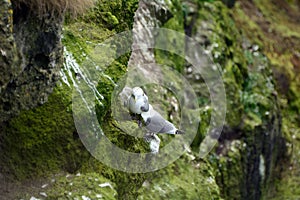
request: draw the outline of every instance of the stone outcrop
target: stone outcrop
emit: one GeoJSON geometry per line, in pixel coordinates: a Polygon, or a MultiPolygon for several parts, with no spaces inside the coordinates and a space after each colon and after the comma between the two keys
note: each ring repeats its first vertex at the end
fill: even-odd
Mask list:
{"type": "Polygon", "coordinates": [[[186,31],[208,51],[212,55],[215,62],[220,64],[222,71],[224,84],[226,89],[227,113],[225,125],[215,152],[211,156],[217,172],[217,181],[221,189],[222,197],[226,199],[259,199],[264,197],[273,186],[274,178],[276,176],[278,164],[282,158],[285,152],[285,145],[281,129],[282,120],[281,115],[275,82],[271,70],[271,65],[264,55],[259,51],[257,46],[250,43],[247,38],[239,33],[232,20],[229,16],[230,11],[225,6],[218,2],[211,4],[193,4],[189,1],[185,1],[189,18],[185,22],[186,31]]]}
{"type": "Polygon", "coordinates": [[[41,104],[45,103],[55,84],[59,77],[58,73],[62,64],[61,27],[62,29],[63,16],[59,14],[55,15],[46,13],[42,15],[38,15],[23,4],[16,6],[9,1],[1,0],[1,7],[1,32],[1,81],[0,116],[0,122],[8,120],[9,118],[18,114],[20,110],[29,109],[41,104]]]}

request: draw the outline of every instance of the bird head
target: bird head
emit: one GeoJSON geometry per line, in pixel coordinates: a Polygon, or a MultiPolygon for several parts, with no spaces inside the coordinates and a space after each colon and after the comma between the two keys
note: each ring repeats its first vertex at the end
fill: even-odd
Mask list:
{"type": "Polygon", "coordinates": [[[135,101],[135,102],[142,97],[144,97],[144,99],[148,100],[148,98],[146,94],[145,93],[142,88],[138,87],[134,87],[132,90],[132,94],[131,96],[135,101]]]}
{"type": "Polygon", "coordinates": [[[138,87],[134,87],[132,91],[132,94],[134,97],[136,99],[141,96],[144,96],[145,94],[142,88],[138,87]]]}

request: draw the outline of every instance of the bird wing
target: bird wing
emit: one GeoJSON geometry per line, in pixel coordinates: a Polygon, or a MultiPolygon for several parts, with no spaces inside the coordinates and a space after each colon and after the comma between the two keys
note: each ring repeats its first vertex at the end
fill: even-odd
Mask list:
{"type": "Polygon", "coordinates": [[[163,129],[165,119],[157,112],[155,110],[151,110],[150,113],[150,115],[148,119],[150,118],[151,119],[147,122],[149,122],[146,126],[147,130],[154,133],[158,133],[159,131],[163,129]]]}
{"type": "Polygon", "coordinates": [[[165,119],[162,129],[158,132],[161,133],[175,134],[176,130],[177,130],[175,126],[170,122],[166,120],[165,119]]]}
{"type": "Polygon", "coordinates": [[[177,130],[175,126],[170,122],[163,118],[157,111],[153,110],[152,110],[151,114],[154,121],[153,124],[154,125],[156,126],[156,133],[162,133],[175,134],[176,130],[177,130]]]}

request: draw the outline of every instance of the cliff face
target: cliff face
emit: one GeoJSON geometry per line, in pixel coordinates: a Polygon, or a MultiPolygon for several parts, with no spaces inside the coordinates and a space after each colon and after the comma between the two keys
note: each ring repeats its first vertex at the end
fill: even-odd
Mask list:
{"type": "MultiPolygon", "coordinates": [[[[282,174],[287,178],[282,185],[277,185],[278,176],[283,170],[283,160],[288,161],[286,154],[291,152],[288,143],[293,143],[296,150],[299,130],[299,100],[297,90],[299,84],[298,61],[298,50],[292,51],[275,48],[280,34],[271,42],[267,37],[269,32],[261,22],[253,16],[250,8],[258,7],[271,22],[272,16],[265,7],[255,2],[223,1],[228,7],[220,1],[168,1],[106,0],[98,1],[94,8],[76,20],[69,20],[63,24],[62,14],[34,14],[25,4],[11,5],[10,1],[1,0],[0,41],[0,84],[0,123],[5,121],[0,127],[0,171],[0,185],[7,184],[3,176],[22,180],[38,176],[60,173],[79,173],[76,175],[55,175],[55,183],[51,182],[44,188],[38,186],[35,194],[42,198],[39,192],[46,192],[49,199],[82,197],[117,199],[257,199],[272,197],[273,191],[280,191],[282,198],[290,198],[289,187],[296,191],[298,178],[291,179],[292,174],[300,175],[297,170],[282,174]],[[133,66],[152,71],[150,63],[169,67],[168,83],[178,81],[172,74],[176,71],[188,80],[195,91],[199,108],[200,121],[196,137],[187,153],[167,167],[155,172],[137,174],[124,173],[106,166],[91,156],[83,146],[76,130],[72,114],[72,90],[77,90],[80,82],[91,84],[98,100],[95,105],[98,120],[106,136],[117,146],[131,152],[147,152],[149,147],[142,139],[127,134],[113,116],[111,106],[111,98],[116,85],[133,66]],[[210,93],[204,80],[198,72],[192,70],[190,63],[175,53],[152,48],[134,51],[123,55],[104,68],[99,69],[107,55],[100,44],[108,38],[122,31],[132,30],[133,34],[132,47],[145,44],[153,45],[162,41],[163,37],[148,26],[171,29],[189,36],[218,64],[226,91],[226,102],[221,102],[227,109],[224,128],[216,146],[206,158],[198,159],[199,146],[207,133],[213,108],[210,98],[210,93]],[[89,66],[100,75],[98,80],[88,80],[94,76],[84,72],[89,66]],[[58,78],[58,72],[62,75],[61,80],[49,97],[58,78]],[[277,60],[272,51],[281,52],[281,59],[277,60]],[[65,50],[62,55],[61,35],[65,50]],[[288,60],[287,71],[282,65],[288,60]],[[255,20],[247,26],[250,18],[255,20]],[[255,23],[263,26],[261,31],[255,23]],[[285,85],[285,79],[290,81],[285,85]],[[62,56],[66,57],[62,63],[62,56]]],[[[150,91],[149,98],[162,109],[164,116],[176,123],[181,120],[175,109],[177,103],[168,92],[160,87],[145,86],[150,91]]],[[[183,53],[194,49],[184,40],[180,41],[171,34],[167,36],[183,53]]],[[[282,24],[274,29],[298,45],[298,32],[281,32],[284,26],[282,24]]],[[[116,54],[122,50],[124,44],[117,40],[111,50],[116,54]]],[[[162,136],[162,145],[166,144],[174,138],[162,136]]],[[[296,154],[292,154],[295,161],[290,167],[299,167],[296,154]]],[[[130,128],[138,125],[128,123],[125,128],[130,128]]],[[[159,67],[154,69],[159,72],[157,78],[162,74],[159,67]]],[[[115,160],[116,155],[111,155],[107,159],[115,160]]],[[[269,8],[276,10],[271,4],[264,4],[269,8]]],[[[0,187],[0,194],[4,193],[5,188],[0,187]]],[[[101,154],[104,150],[98,147],[97,151],[101,154]]],[[[14,199],[16,195],[12,190],[11,194],[14,199]]],[[[292,8],[296,9],[298,4],[293,4],[292,8]]],[[[86,109],[83,103],[79,109],[86,109]]]]}
{"type": "Polygon", "coordinates": [[[211,158],[216,161],[219,175],[217,179],[222,188],[221,190],[224,198],[253,199],[260,199],[269,188],[270,184],[273,180],[275,173],[276,165],[280,159],[284,150],[283,137],[281,131],[281,116],[278,99],[276,95],[276,88],[270,65],[265,56],[258,51],[254,44],[251,44],[245,36],[240,34],[237,27],[228,25],[234,23],[230,17],[230,10],[216,3],[216,8],[202,8],[198,15],[199,17],[194,26],[194,37],[207,36],[208,40],[207,48],[211,48],[216,62],[220,63],[224,71],[223,78],[226,90],[227,104],[227,112],[226,123],[219,141],[215,154],[211,158]],[[214,49],[213,44],[219,44],[214,49]],[[217,21],[223,19],[221,24],[217,21]],[[209,24],[207,28],[204,24],[209,24]],[[216,56],[219,52],[221,56],[216,56]],[[209,20],[213,20],[212,24],[209,20]]]}
{"type": "Polygon", "coordinates": [[[277,172],[282,172],[280,176],[281,180],[269,193],[267,197],[274,199],[297,199],[300,195],[300,191],[298,185],[300,175],[299,166],[299,138],[300,128],[299,99],[300,77],[299,69],[300,35],[299,22],[300,1],[255,1],[237,1],[233,11],[233,18],[244,34],[254,43],[258,44],[264,54],[269,60],[272,71],[277,88],[277,97],[281,110],[282,122],[281,129],[286,141],[286,151],[289,156],[289,161],[286,160],[278,164],[277,172]],[[273,196],[272,193],[278,191],[277,195],[273,196]]]}
{"type": "MultiPolygon", "coordinates": [[[[226,121],[216,149],[207,157],[216,171],[216,179],[220,189],[221,196],[226,199],[261,199],[273,188],[272,184],[277,173],[278,163],[285,152],[285,145],[281,129],[282,123],[276,86],[271,69],[271,64],[263,54],[259,51],[259,47],[242,34],[231,17],[231,11],[220,2],[208,3],[202,3],[183,0],[182,5],[183,12],[173,12],[174,16],[163,25],[164,27],[182,31],[200,44],[208,52],[213,56],[213,60],[221,66],[223,82],[225,86],[227,111],[226,121]]],[[[204,107],[210,96],[205,88],[205,83],[197,78],[197,73],[189,70],[189,64],[184,62],[179,64],[178,59],[171,56],[165,57],[158,50],[156,55],[160,62],[170,64],[185,72],[186,76],[194,87],[199,99],[200,105],[204,107]]],[[[203,138],[203,131],[208,127],[206,113],[201,113],[201,120],[200,125],[202,129],[197,138],[203,138]]],[[[196,149],[200,142],[195,140],[192,146],[196,149]]],[[[185,46],[187,50],[191,48],[185,46]]],[[[175,10],[179,10],[177,6],[175,10]]]]}
{"type": "Polygon", "coordinates": [[[1,47],[2,51],[1,72],[3,73],[1,77],[1,96],[0,100],[1,104],[0,111],[1,115],[0,122],[8,120],[12,116],[16,116],[22,110],[30,109],[38,105],[44,104],[47,100],[57,80],[59,79],[58,72],[62,63],[61,31],[63,19],[62,15],[54,15],[50,14],[38,15],[24,4],[12,5],[10,1],[1,1],[1,12],[3,12],[1,21],[3,21],[1,47]]]}
{"type": "Polygon", "coordinates": [[[5,89],[10,80],[17,76],[18,72],[21,68],[19,63],[18,62],[18,51],[17,51],[13,35],[13,13],[12,6],[10,2],[11,1],[2,1],[1,4],[1,91],[0,89],[1,94],[5,89]]]}

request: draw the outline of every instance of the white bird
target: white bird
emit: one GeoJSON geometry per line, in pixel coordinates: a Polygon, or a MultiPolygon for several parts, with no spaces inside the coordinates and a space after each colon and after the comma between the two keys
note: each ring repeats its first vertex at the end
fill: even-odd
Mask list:
{"type": "Polygon", "coordinates": [[[159,152],[160,141],[161,141],[159,137],[156,135],[157,133],[178,134],[183,134],[184,132],[176,128],[175,125],[163,118],[158,112],[154,110],[151,104],[149,104],[149,110],[146,112],[142,112],[141,114],[143,121],[144,119],[146,130],[147,128],[148,133],[146,133],[144,137],[145,141],[149,143],[151,152],[155,154],[159,152]]]}
{"type": "Polygon", "coordinates": [[[147,95],[144,92],[142,88],[138,87],[134,87],[132,90],[132,93],[130,97],[129,95],[128,102],[129,111],[132,113],[137,114],[142,114],[140,113],[149,111],[149,104],[147,95]]]}
{"type": "Polygon", "coordinates": [[[159,152],[160,138],[156,135],[157,133],[176,134],[183,134],[184,132],[176,128],[173,124],[162,117],[158,112],[153,109],[152,105],[149,104],[147,95],[145,93],[142,88],[138,87],[134,87],[131,92],[131,94],[128,98],[127,105],[129,110],[131,114],[132,119],[136,119],[140,128],[142,125],[141,121],[144,121],[145,127],[148,130],[144,137],[145,141],[149,143],[151,152],[155,154],[159,152]]]}
{"type": "Polygon", "coordinates": [[[161,133],[172,134],[181,134],[185,133],[183,131],[176,128],[175,125],[163,118],[158,112],[154,110],[151,104],[149,104],[149,110],[146,112],[142,112],[141,115],[145,123],[145,126],[148,131],[153,134],[161,133]]]}

